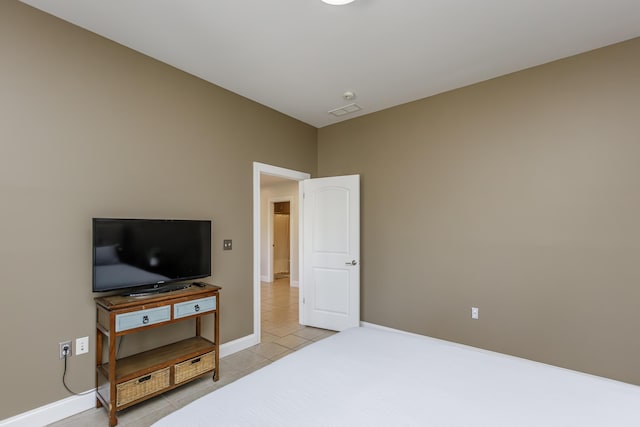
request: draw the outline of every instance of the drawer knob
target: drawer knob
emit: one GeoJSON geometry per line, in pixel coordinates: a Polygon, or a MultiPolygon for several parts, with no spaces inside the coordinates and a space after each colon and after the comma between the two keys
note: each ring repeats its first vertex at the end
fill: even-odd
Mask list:
{"type": "Polygon", "coordinates": [[[143,324],[145,324],[149,323],[149,319],[148,315],[144,315],[142,320],[143,324]]]}
{"type": "Polygon", "coordinates": [[[197,304],[194,306],[194,310],[197,312],[200,311],[200,307],[199,304],[197,304]]]}

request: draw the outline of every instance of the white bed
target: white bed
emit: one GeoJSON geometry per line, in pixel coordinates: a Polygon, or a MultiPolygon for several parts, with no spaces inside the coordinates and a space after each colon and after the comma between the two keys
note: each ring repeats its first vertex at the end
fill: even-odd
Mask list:
{"type": "Polygon", "coordinates": [[[254,426],[258,427],[317,426],[330,427],[353,426],[537,426],[640,426],[640,387],[526,360],[426,337],[364,327],[348,330],[311,345],[197,400],[157,422],[154,427],[195,426],[254,426]]]}

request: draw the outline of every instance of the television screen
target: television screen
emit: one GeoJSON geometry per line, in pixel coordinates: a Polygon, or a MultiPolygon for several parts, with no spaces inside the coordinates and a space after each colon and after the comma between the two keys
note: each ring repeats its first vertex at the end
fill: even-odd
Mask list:
{"type": "Polygon", "coordinates": [[[143,286],[158,287],[170,283],[206,277],[211,275],[211,221],[207,220],[118,219],[105,218],[93,218],[93,291],[98,292],[143,286]]]}

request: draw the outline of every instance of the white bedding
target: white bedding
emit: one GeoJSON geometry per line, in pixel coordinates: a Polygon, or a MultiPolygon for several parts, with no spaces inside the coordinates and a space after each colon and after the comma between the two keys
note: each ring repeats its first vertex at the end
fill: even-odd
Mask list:
{"type": "Polygon", "coordinates": [[[317,426],[330,427],[353,426],[510,426],[640,426],[640,387],[431,338],[368,328],[355,328],[335,335],[300,350],[193,402],[156,423],[154,427],[195,426],[254,426],[258,427],[317,426]]]}

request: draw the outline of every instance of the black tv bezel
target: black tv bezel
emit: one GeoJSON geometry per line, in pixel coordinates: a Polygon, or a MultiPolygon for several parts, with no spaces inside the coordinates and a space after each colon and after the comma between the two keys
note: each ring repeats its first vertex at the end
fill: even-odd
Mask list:
{"type": "Polygon", "coordinates": [[[171,219],[149,218],[125,218],[93,217],[92,223],[92,292],[97,293],[113,292],[115,291],[124,294],[140,295],[150,293],[162,292],[166,290],[180,289],[187,286],[176,287],[177,283],[208,277],[212,275],[212,262],[211,258],[212,252],[212,233],[213,221],[208,219],[197,220],[193,219],[171,219]],[[209,224],[209,242],[210,250],[209,269],[208,274],[197,275],[166,280],[161,282],[151,282],[132,285],[114,286],[107,288],[96,289],[95,280],[96,276],[95,263],[96,249],[95,232],[96,222],[102,221],[135,222],[197,222],[209,224]]]}

